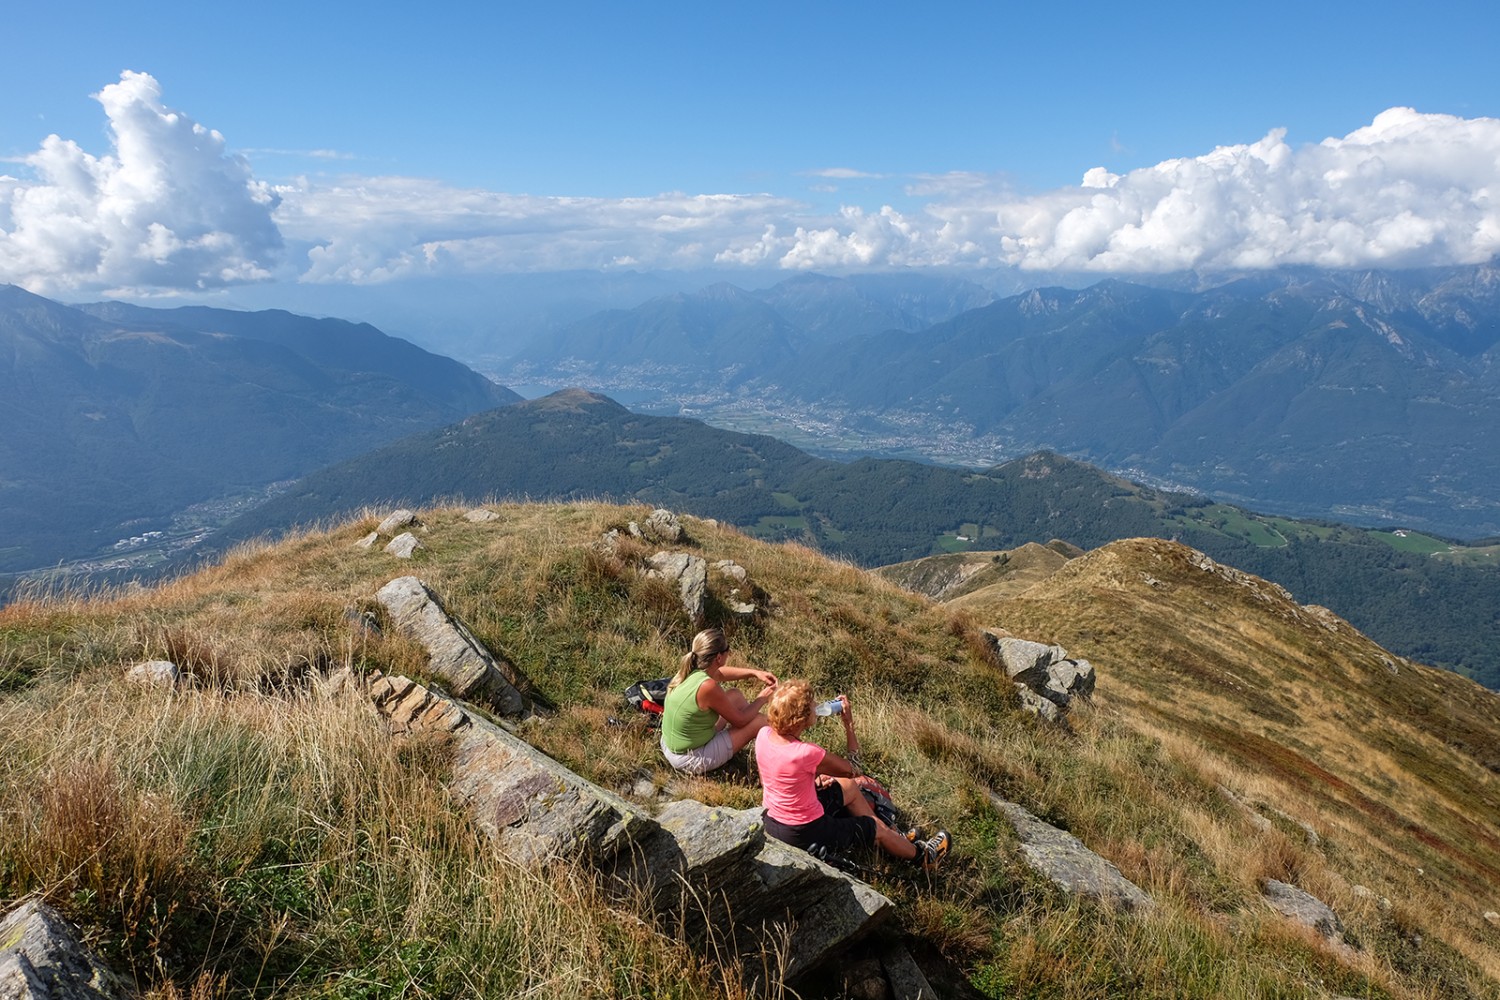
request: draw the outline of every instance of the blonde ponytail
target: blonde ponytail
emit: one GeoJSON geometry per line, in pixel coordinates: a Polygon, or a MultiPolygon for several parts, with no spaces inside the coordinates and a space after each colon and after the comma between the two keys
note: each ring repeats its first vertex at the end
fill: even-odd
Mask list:
{"type": "Polygon", "coordinates": [[[669,693],[690,675],[694,670],[703,668],[718,655],[728,650],[727,640],[720,628],[711,628],[699,632],[694,638],[690,652],[683,657],[678,671],[669,683],[668,689],[669,693]]]}

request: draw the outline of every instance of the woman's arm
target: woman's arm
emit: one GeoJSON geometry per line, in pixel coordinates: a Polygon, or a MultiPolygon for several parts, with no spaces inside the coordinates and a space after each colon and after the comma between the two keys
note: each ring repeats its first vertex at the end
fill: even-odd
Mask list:
{"type": "Polygon", "coordinates": [[[777,678],[770,672],[754,668],[742,667],[735,667],[726,665],[718,668],[718,672],[723,679],[733,681],[749,679],[757,680],[764,685],[777,684],[777,678]]]}
{"type": "Polygon", "coordinates": [[[836,777],[857,778],[863,773],[845,757],[830,752],[825,755],[816,768],[817,774],[825,774],[836,777]]]}
{"type": "Polygon", "coordinates": [[[702,683],[696,694],[699,707],[713,711],[736,728],[749,724],[768,701],[775,688],[774,682],[767,684],[753,701],[747,702],[737,689],[728,689],[710,677],[702,683]]]}
{"type": "Polygon", "coordinates": [[[836,697],[843,703],[843,710],[839,713],[844,725],[846,741],[846,753],[859,773],[863,773],[859,763],[860,744],[855,730],[852,707],[846,694],[841,694],[836,697]]]}

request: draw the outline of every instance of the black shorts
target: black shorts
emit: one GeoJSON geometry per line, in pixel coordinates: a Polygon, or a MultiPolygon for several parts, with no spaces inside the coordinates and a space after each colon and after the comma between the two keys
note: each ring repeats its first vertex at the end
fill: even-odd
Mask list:
{"type": "Polygon", "coordinates": [[[805,824],[791,825],[784,824],[767,815],[762,816],[767,835],[795,847],[805,850],[815,845],[838,851],[857,846],[869,846],[875,844],[876,834],[875,820],[868,816],[851,816],[844,808],[842,790],[836,782],[818,790],[817,797],[825,812],[821,818],[805,824]]]}

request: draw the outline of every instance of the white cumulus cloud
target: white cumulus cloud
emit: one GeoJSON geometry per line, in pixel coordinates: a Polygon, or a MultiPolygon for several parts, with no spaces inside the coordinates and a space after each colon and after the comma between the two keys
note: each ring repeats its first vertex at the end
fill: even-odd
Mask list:
{"type": "Polygon", "coordinates": [[[1165,271],[1183,268],[1260,268],[1291,264],[1336,267],[1416,266],[1487,261],[1500,249],[1500,119],[1468,119],[1394,107],[1347,136],[1293,149],[1279,128],[1253,144],[1222,147],[1200,157],[1171,160],[1117,176],[1098,167],[1086,173],[1079,187],[992,205],[998,261],[1026,268],[1108,271],[1165,271]]]}
{"type": "Polygon", "coordinates": [[[283,243],[272,216],[278,200],[268,186],[254,180],[245,158],[226,152],[224,136],[163,105],[159,83],[146,73],[127,72],[95,96],[108,118],[114,153],[96,158],[71,141],[48,135],[38,151],[23,159],[35,178],[0,177],[0,279],[52,294],[71,290],[208,288],[267,278],[283,243]]]}
{"type": "MultiPolygon", "coordinates": [[[[1107,273],[1266,268],[1292,264],[1340,267],[1415,266],[1486,261],[1500,251],[1500,118],[1461,118],[1394,107],[1342,138],[1293,147],[1279,128],[1257,140],[1118,174],[1099,166],[1085,172],[1076,186],[1020,195],[999,175],[957,172],[908,177],[903,206],[850,204],[831,212],[776,194],[667,193],[629,198],[516,195],[399,176],[303,177],[272,187],[254,178],[246,158],[228,151],[223,136],[162,105],[160,87],[149,75],[128,72],[96,95],[108,118],[114,152],[96,159],[70,141],[51,135],[24,161],[29,179],[0,175],[0,278],[41,291],[195,289],[278,276],[310,282],[374,283],[421,275],[597,269],[969,267],[1107,273]]],[[[834,181],[876,176],[843,167],[810,172],[834,181]]]]}

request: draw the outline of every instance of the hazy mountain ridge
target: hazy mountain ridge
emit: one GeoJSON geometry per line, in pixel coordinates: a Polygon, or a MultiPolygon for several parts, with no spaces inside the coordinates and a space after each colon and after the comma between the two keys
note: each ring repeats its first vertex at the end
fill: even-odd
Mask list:
{"type": "Polygon", "coordinates": [[[0,388],[9,432],[0,438],[0,513],[8,527],[0,552],[0,569],[24,570],[90,554],[118,539],[163,527],[169,515],[198,502],[263,488],[424,427],[441,426],[472,412],[517,400],[517,395],[456,363],[364,326],[274,312],[251,314],[200,308],[157,310],[113,304],[73,309],[6,285],[0,288],[0,388]]]}
{"type": "MultiPolygon", "coordinates": [[[[507,361],[506,370],[516,382],[532,374],[553,377],[563,372],[604,376],[652,372],[683,378],[695,391],[732,386],[821,345],[837,344],[862,334],[891,329],[913,331],[993,298],[984,288],[963,279],[913,275],[834,277],[812,274],[792,277],[765,289],[747,291],[723,281],[690,293],[675,293],[651,299],[633,308],[609,310],[540,335],[507,361]]],[[[671,388],[670,380],[657,383],[671,388]]]]}
{"type": "MultiPolygon", "coordinates": [[[[768,349],[747,338],[700,336],[717,345],[713,363],[693,369],[693,354],[643,352],[645,313],[618,313],[599,354],[586,362],[562,339],[552,360],[541,346],[526,356],[525,373],[537,381],[657,393],[663,406],[688,405],[707,420],[773,427],[788,414],[808,414],[801,424],[822,427],[803,446],[870,453],[869,441],[881,441],[888,453],[1018,455],[1042,449],[1265,509],[1419,528],[1464,538],[1500,532],[1500,457],[1481,444],[1500,433],[1500,267],[1491,264],[1423,271],[1322,272],[1304,269],[1250,276],[1205,287],[1165,288],[1112,279],[1081,289],[1037,288],[917,329],[892,316],[880,330],[855,332],[833,342],[807,337],[768,349]],[[663,368],[655,373],[638,361],[647,355],[663,368]]],[[[812,297],[837,285],[779,288],[812,297]]],[[[772,290],[744,297],[760,309],[772,290]]]]}

